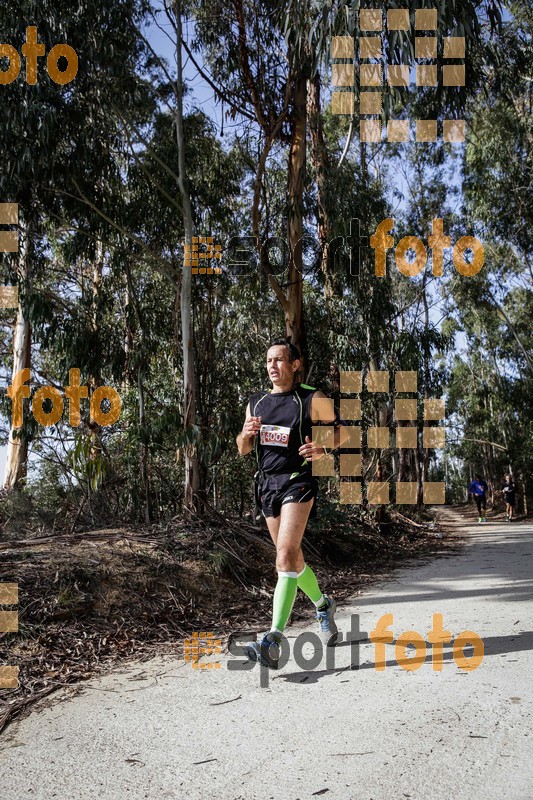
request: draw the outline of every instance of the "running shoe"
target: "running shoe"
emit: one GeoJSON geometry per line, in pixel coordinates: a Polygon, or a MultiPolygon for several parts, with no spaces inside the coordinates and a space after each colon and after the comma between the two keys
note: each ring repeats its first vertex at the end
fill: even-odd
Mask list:
{"type": "Polygon", "coordinates": [[[244,649],[243,654],[247,656],[250,660],[261,663],[262,665],[271,669],[278,669],[279,656],[280,652],[279,643],[273,633],[265,633],[260,641],[252,642],[247,643],[244,649]]]}
{"type": "Polygon", "coordinates": [[[482,522],[482,517],[478,517],[478,524],[482,522]]]}
{"type": "Polygon", "coordinates": [[[481,520],[482,522],[486,522],[486,518],[484,515],[481,520]]]}
{"type": "Polygon", "coordinates": [[[333,646],[337,640],[338,634],[338,630],[334,618],[336,607],[336,600],[325,595],[328,604],[327,608],[321,611],[317,609],[316,617],[319,623],[319,636],[322,642],[326,646],[333,646]]]}

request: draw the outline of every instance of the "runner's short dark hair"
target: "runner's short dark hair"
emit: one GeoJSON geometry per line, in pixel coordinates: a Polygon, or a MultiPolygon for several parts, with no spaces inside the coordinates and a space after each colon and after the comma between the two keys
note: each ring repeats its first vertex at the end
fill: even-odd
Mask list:
{"type": "Polygon", "coordinates": [[[281,339],[277,339],[270,344],[268,349],[275,346],[285,346],[289,349],[290,363],[297,359],[301,361],[301,354],[298,348],[291,342],[286,339],[279,338],[281,339]]]}

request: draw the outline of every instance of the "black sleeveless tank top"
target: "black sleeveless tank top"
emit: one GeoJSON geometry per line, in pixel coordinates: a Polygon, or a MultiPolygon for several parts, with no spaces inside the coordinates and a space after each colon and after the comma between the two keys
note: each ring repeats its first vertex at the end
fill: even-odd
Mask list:
{"type": "Polygon", "coordinates": [[[256,435],[255,448],[259,469],[266,474],[273,474],[312,473],[311,463],[302,458],[297,452],[305,440],[306,435],[312,438],[311,399],[316,389],[299,383],[295,388],[287,392],[273,393],[267,390],[250,395],[250,408],[251,416],[261,416],[261,431],[256,435]]]}

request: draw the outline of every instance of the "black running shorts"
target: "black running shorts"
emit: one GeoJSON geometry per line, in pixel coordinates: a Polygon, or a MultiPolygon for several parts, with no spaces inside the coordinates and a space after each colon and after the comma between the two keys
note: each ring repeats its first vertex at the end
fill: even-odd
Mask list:
{"type": "Polygon", "coordinates": [[[316,500],[318,489],[318,484],[315,478],[308,474],[292,476],[286,474],[282,475],[263,475],[258,479],[257,490],[257,500],[264,517],[278,517],[281,512],[281,506],[290,503],[300,503],[315,499],[311,508],[310,517],[316,517],[316,500]]]}
{"type": "Polygon", "coordinates": [[[479,516],[480,515],[481,515],[482,508],[485,510],[487,506],[487,502],[486,497],[485,495],[474,495],[474,499],[477,506],[479,516]]]}

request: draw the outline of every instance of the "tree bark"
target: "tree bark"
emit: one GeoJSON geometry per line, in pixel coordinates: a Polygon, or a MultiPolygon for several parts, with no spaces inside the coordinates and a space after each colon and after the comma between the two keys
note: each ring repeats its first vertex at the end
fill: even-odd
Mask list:
{"type": "MultiPolygon", "coordinates": [[[[98,337],[99,322],[98,307],[100,295],[103,270],[103,263],[104,255],[102,242],[98,241],[96,245],[95,258],[92,271],[91,330],[94,344],[96,344],[98,337]]],[[[90,433],[91,445],[89,453],[89,460],[93,461],[101,454],[101,428],[95,420],[90,419],[88,425],[90,433]]],[[[101,374],[98,367],[88,378],[88,383],[90,390],[90,396],[102,383],[101,374]]]]}
{"type": "MultiPolygon", "coordinates": [[[[427,277],[427,270],[424,271],[422,296],[424,308],[424,351],[423,355],[424,361],[424,399],[427,400],[430,398],[429,384],[430,386],[430,366],[431,352],[428,339],[430,324],[428,300],[426,291],[427,277]]],[[[428,480],[429,474],[430,454],[429,450],[423,447],[423,440],[422,443],[422,462],[423,466],[422,475],[422,487],[428,480]]]]}
{"type": "MultiPolygon", "coordinates": [[[[180,302],[183,366],[183,421],[185,432],[196,424],[196,403],[192,306],[192,269],[183,267],[180,302]]],[[[174,5],[177,39],[177,67],[175,124],[178,155],[178,173],[179,187],[182,203],[185,244],[192,248],[193,228],[192,208],[186,172],[184,127],[183,120],[183,92],[184,86],[182,56],[182,4],[178,0],[174,5]]],[[[185,477],[184,482],[184,502],[190,511],[201,512],[199,469],[196,444],[192,442],[184,446],[185,477]]]]}
{"type": "MultiPolygon", "coordinates": [[[[28,440],[24,433],[20,438],[14,436],[16,429],[11,425],[8,443],[3,488],[9,490],[17,489],[25,479],[27,474],[28,440]]],[[[20,300],[20,287],[19,289],[19,301],[13,341],[13,360],[12,385],[17,373],[31,366],[31,326],[20,300]]],[[[31,292],[31,225],[25,224],[20,214],[20,241],[18,267],[18,277],[19,287],[24,286],[27,293],[31,292]]],[[[29,413],[29,399],[23,399],[24,416],[29,413]]]]}
{"type": "MultiPolygon", "coordinates": [[[[144,510],[144,519],[146,523],[152,522],[152,506],[149,473],[149,450],[147,442],[143,442],[141,451],[140,464],[145,499],[144,510]]],[[[139,408],[139,419],[140,427],[143,428],[145,424],[145,412],[144,391],[143,378],[141,366],[138,367],[138,386],[139,408]]]]}
{"type": "Polygon", "coordinates": [[[306,138],[307,116],[306,110],[307,96],[307,79],[301,76],[296,79],[294,95],[294,116],[288,167],[288,236],[291,255],[289,270],[289,284],[287,288],[287,296],[288,306],[285,313],[286,334],[303,354],[302,371],[305,378],[307,369],[306,344],[303,315],[303,249],[301,245],[296,246],[303,236],[303,216],[302,211],[306,156],[306,138]]]}
{"type": "Polygon", "coordinates": [[[320,91],[320,74],[317,72],[313,80],[309,82],[308,93],[308,109],[311,150],[315,173],[317,192],[317,220],[318,234],[321,250],[321,269],[324,279],[324,293],[327,300],[334,295],[333,275],[328,268],[328,245],[331,228],[328,207],[326,177],[330,168],[329,159],[323,132],[321,118],[320,91]]]}

